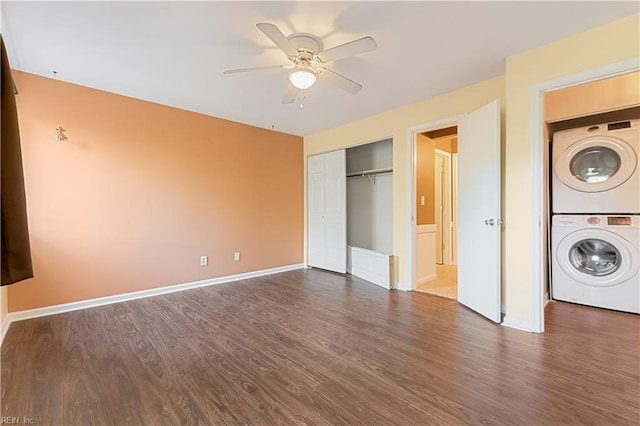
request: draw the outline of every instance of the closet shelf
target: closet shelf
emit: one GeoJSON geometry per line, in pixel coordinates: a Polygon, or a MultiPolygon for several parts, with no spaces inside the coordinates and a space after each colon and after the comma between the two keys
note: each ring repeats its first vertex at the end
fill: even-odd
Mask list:
{"type": "Polygon", "coordinates": [[[378,174],[392,172],[394,168],[388,167],[390,168],[383,168],[367,170],[359,171],[355,172],[347,173],[346,177],[363,176],[375,175],[378,174]]]}

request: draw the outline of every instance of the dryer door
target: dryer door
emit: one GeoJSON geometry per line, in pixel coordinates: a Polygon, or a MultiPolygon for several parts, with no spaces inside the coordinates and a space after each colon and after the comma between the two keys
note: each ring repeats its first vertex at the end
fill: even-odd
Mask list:
{"type": "Polygon", "coordinates": [[[556,253],[558,264],[565,273],[577,281],[586,285],[600,287],[614,286],[622,283],[633,277],[638,269],[639,261],[628,241],[617,234],[603,229],[582,229],[569,234],[559,243],[556,253]]]}
{"type": "Polygon", "coordinates": [[[554,169],[557,178],[566,185],[576,190],[584,192],[600,192],[610,190],[626,182],[633,174],[637,165],[636,154],[630,145],[620,139],[609,137],[588,137],[572,144],[556,158],[554,169]]]}

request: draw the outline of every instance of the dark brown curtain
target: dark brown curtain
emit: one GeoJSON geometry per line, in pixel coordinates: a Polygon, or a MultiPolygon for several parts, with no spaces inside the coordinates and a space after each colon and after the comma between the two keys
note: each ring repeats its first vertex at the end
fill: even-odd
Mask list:
{"type": "Polygon", "coordinates": [[[15,95],[15,90],[3,39],[0,34],[1,54],[1,133],[0,137],[1,155],[1,286],[15,283],[22,280],[33,277],[26,209],[26,203],[21,149],[15,95]]]}

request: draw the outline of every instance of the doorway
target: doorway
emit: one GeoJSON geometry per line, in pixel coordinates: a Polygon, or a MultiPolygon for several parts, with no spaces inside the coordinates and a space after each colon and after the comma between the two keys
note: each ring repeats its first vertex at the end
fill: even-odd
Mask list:
{"type": "Polygon", "coordinates": [[[501,322],[501,230],[502,226],[500,193],[501,181],[500,161],[501,155],[500,101],[496,99],[464,115],[409,128],[407,134],[408,152],[410,215],[408,219],[410,266],[409,274],[410,290],[416,290],[417,285],[436,278],[435,248],[436,226],[434,222],[420,224],[425,214],[435,216],[435,207],[426,205],[425,188],[420,187],[418,160],[421,152],[430,143],[424,132],[457,126],[459,157],[458,155],[457,180],[458,184],[457,223],[458,234],[464,238],[457,238],[457,301],[497,324],[501,322]],[[432,276],[429,275],[429,266],[433,266],[432,276]]]}
{"type": "Polygon", "coordinates": [[[457,281],[457,191],[457,126],[451,126],[441,129],[424,132],[420,135],[426,143],[427,148],[420,152],[421,156],[417,158],[416,167],[416,173],[418,178],[417,187],[421,189],[427,186],[421,193],[420,205],[425,207],[429,214],[419,215],[418,222],[421,226],[425,222],[432,222],[435,227],[435,272],[430,279],[420,280],[415,290],[422,292],[452,299],[457,299],[458,294],[457,281]],[[433,181],[433,191],[429,186],[433,181]]]}

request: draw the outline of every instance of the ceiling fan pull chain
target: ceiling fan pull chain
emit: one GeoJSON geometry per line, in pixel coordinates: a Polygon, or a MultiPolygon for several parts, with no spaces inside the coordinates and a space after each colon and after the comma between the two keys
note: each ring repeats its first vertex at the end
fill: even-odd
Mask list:
{"type": "Polygon", "coordinates": [[[302,109],[304,108],[303,100],[304,98],[304,90],[302,89],[300,89],[300,103],[299,108],[302,109]]]}

